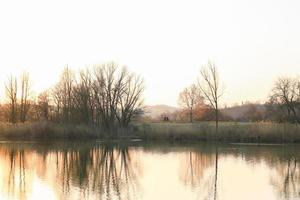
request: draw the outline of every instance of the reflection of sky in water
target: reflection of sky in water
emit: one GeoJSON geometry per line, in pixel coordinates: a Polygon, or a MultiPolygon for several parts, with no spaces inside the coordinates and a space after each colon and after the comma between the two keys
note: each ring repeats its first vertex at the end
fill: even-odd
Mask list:
{"type": "Polygon", "coordinates": [[[155,145],[141,145],[129,146],[123,145],[105,146],[93,143],[84,145],[67,143],[54,145],[30,144],[0,144],[0,199],[6,200],[19,199],[29,200],[38,199],[48,200],[57,199],[163,199],[220,199],[230,200],[235,199],[299,199],[300,169],[297,162],[298,154],[300,147],[289,147],[277,146],[271,147],[239,146],[233,149],[225,146],[219,147],[204,145],[177,146],[155,145]]]}

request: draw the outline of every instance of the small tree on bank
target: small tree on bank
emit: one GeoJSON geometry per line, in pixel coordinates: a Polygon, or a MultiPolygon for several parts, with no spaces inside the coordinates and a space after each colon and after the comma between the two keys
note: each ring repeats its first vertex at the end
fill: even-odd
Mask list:
{"type": "Polygon", "coordinates": [[[184,89],[179,95],[178,103],[185,109],[188,111],[189,119],[189,120],[191,123],[193,122],[195,109],[199,104],[203,103],[203,98],[201,95],[200,89],[194,84],[191,85],[191,86],[184,89]]]}

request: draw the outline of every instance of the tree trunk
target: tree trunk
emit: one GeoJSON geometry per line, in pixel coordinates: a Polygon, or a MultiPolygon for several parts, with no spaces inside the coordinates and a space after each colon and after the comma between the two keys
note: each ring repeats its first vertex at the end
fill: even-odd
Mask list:
{"type": "Polygon", "coordinates": [[[216,128],[218,131],[219,119],[219,112],[220,111],[216,110],[216,128]]]}
{"type": "Polygon", "coordinates": [[[219,111],[217,107],[216,106],[215,115],[215,121],[216,125],[215,123],[216,127],[215,126],[216,129],[216,139],[217,139],[219,124],[219,111]]]}
{"type": "Polygon", "coordinates": [[[190,123],[194,122],[193,121],[193,113],[191,108],[189,116],[190,118],[190,123]]]}
{"type": "Polygon", "coordinates": [[[217,187],[218,173],[218,147],[216,147],[215,162],[215,172],[214,187],[214,200],[218,199],[217,198],[217,187]]]}

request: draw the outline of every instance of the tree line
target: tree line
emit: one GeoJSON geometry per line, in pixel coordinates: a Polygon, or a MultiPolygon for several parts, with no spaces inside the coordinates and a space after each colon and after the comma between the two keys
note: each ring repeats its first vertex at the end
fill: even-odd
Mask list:
{"type": "Polygon", "coordinates": [[[2,106],[3,113],[2,120],[14,123],[20,122],[42,120],[65,123],[69,123],[84,124],[101,128],[107,130],[111,130],[117,128],[126,128],[133,119],[141,114],[142,110],[144,83],[143,79],[138,75],[131,72],[125,67],[121,67],[112,62],[93,66],[94,67],[83,69],[76,73],[66,66],[60,76],[59,80],[53,87],[38,94],[36,99],[32,97],[32,90],[28,73],[24,72],[19,79],[12,75],[5,84],[7,103],[2,106]]]}
{"type": "MultiPolygon", "coordinates": [[[[142,105],[143,101],[144,83],[141,77],[131,72],[125,67],[121,67],[115,63],[110,62],[83,69],[77,72],[73,71],[69,67],[65,67],[58,81],[53,87],[41,92],[34,97],[29,73],[23,72],[20,77],[10,76],[5,84],[6,103],[2,104],[0,108],[0,115],[1,121],[9,122],[14,124],[20,122],[44,120],[61,123],[68,123],[83,124],[96,127],[100,127],[106,130],[112,130],[116,128],[126,128],[132,120],[140,116],[143,112],[142,105]]],[[[178,103],[182,107],[182,111],[177,115],[185,115],[189,122],[196,120],[214,120],[218,129],[219,120],[232,120],[220,112],[220,100],[224,92],[224,88],[220,80],[218,69],[214,63],[210,61],[207,64],[202,66],[196,82],[186,88],[179,94],[178,103]]],[[[300,123],[300,78],[284,77],[279,77],[274,83],[267,102],[263,104],[265,109],[263,114],[259,113],[254,105],[248,105],[248,111],[244,113],[243,120],[260,121],[268,121],[300,123]]]]}
{"type": "MultiPolygon", "coordinates": [[[[215,120],[216,124],[216,128],[218,128],[218,123],[220,119],[227,121],[233,120],[229,116],[225,116],[224,113],[220,112],[220,99],[222,96],[224,88],[220,81],[218,70],[216,66],[213,62],[209,61],[207,64],[202,66],[196,82],[185,88],[179,93],[178,102],[182,109],[179,113],[174,113],[178,116],[179,115],[181,119],[184,118],[190,122],[197,120],[215,120]],[[185,114],[185,118],[181,116],[185,114]]],[[[243,121],[268,121],[281,122],[300,123],[300,77],[279,77],[274,83],[267,100],[263,105],[257,105],[250,103],[243,105],[247,109],[239,119],[243,121]],[[262,106],[263,111],[258,110],[262,106]]]]}

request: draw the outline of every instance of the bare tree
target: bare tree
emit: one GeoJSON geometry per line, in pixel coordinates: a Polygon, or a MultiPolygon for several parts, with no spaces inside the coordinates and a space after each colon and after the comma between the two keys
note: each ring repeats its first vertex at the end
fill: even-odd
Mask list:
{"type": "Polygon", "coordinates": [[[98,65],[94,67],[94,73],[95,79],[93,85],[94,98],[96,111],[95,112],[97,124],[101,125],[104,129],[110,129],[117,126],[121,127],[126,127],[134,116],[139,113],[142,102],[142,94],[144,89],[143,85],[143,81],[140,77],[128,72],[126,68],[120,68],[114,63],[109,63],[102,65],[98,65]]]}
{"type": "Polygon", "coordinates": [[[61,76],[59,81],[54,88],[53,91],[54,100],[57,107],[57,117],[64,122],[71,122],[72,110],[74,108],[73,93],[75,81],[75,75],[73,71],[68,67],[65,67],[65,68],[61,76]]]}
{"type": "Polygon", "coordinates": [[[183,107],[188,110],[189,117],[189,121],[192,122],[193,122],[193,117],[195,108],[201,104],[203,103],[203,97],[201,96],[201,92],[199,88],[194,84],[191,85],[191,86],[184,89],[179,95],[178,103],[183,107]]]}
{"type": "Polygon", "coordinates": [[[120,126],[125,127],[127,127],[132,118],[140,114],[141,110],[141,107],[143,103],[142,95],[144,90],[144,83],[142,78],[133,74],[128,73],[126,69],[124,69],[125,77],[126,77],[124,82],[122,85],[120,94],[118,98],[118,104],[117,109],[116,116],[119,122],[120,126]]]}
{"type": "Polygon", "coordinates": [[[291,78],[287,77],[280,77],[275,83],[274,88],[273,86],[272,92],[270,96],[270,100],[269,101],[280,106],[281,106],[286,109],[287,115],[287,120],[292,122],[296,122],[299,121],[298,116],[298,112],[297,110],[300,102],[299,101],[299,89],[300,85],[298,80],[296,79],[291,78]]]}
{"type": "Polygon", "coordinates": [[[49,110],[50,104],[49,93],[47,90],[42,92],[38,95],[37,108],[38,106],[38,115],[39,117],[37,118],[41,119],[42,118],[46,120],[49,120],[49,110]]]}
{"type": "Polygon", "coordinates": [[[214,110],[215,114],[216,130],[218,130],[219,116],[219,100],[222,95],[223,90],[220,85],[219,75],[216,67],[215,64],[209,61],[207,64],[202,67],[200,73],[200,77],[198,81],[198,86],[200,89],[205,99],[208,103],[214,110]]]}
{"type": "Polygon", "coordinates": [[[17,78],[12,76],[11,76],[5,86],[6,90],[6,95],[9,100],[9,121],[12,123],[16,123],[17,121],[17,78]]]}
{"type": "Polygon", "coordinates": [[[54,104],[54,120],[58,122],[59,121],[61,120],[62,107],[62,103],[63,95],[61,92],[61,86],[60,84],[56,84],[52,90],[51,89],[51,94],[52,100],[54,104]]]}
{"type": "Polygon", "coordinates": [[[118,97],[121,91],[121,85],[124,78],[124,75],[121,71],[120,75],[117,70],[117,66],[114,62],[101,65],[95,65],[94,70],[95,80],[93,85],[95,100],[96,98],[96,112],[97,120],[99,125],[101,124],[104,129],[110,129],[116,125],[116,114],[115,116],[118,101],[118,97]]]}
{"type": "Polygon", "coordinates": [[[21,122],[25,122],[26,120],[27,114],[29,110],[30,106],[29,96],[30,94],[30,86],[29,73],[27,72],[23,72],[21,75],[21,91],[20,108],[20,120],[21,122]]]}
{"type": "Polygon", "coordinates": [[[90,72],[87,68],[86,70],[81,70],[79,74],[79,80],[74,87],[74,104],[76,112],[77,120],[82,123],[89,124],[93,124],[94,120],[94,107],[92,87],[93,81],[92,82],[92,77],[90,72]]]}

